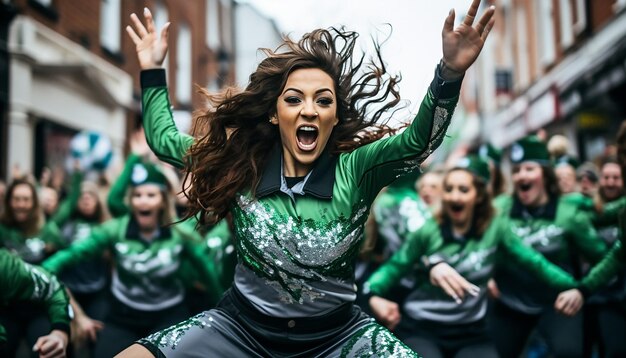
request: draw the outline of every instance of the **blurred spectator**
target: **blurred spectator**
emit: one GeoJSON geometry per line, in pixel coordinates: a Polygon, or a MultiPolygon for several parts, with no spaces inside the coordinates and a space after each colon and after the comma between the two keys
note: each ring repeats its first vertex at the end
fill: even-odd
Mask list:
{"type": "Polygon", "coordinates": [[[613,201],[624,195],[623,180],[621,173],[620,167],[617,161],[617,157],[612,156],[603,159],[603,163],[601,167],[599,183],[599,192],[598,190],[599,198],[602,203],[613,201]]]}
{"type": "Polygon", "coordinates": [[[598,188],[599,175],[597,167],[591,162],[585,162],[576,171],[579,190],[583,195],[587,197],[592,198],[596,195],[598,188]]]}

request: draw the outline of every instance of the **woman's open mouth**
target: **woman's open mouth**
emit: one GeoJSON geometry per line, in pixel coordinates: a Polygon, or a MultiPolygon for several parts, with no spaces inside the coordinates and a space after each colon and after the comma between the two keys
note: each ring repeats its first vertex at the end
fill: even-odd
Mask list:
{"type": "Polygon", "coordinates": [[[137,210],[137,215],[141,217],[148,217],[152,214],[152,210],[139,210],[138,212],[137,210]]]}
{"type": "Polygon", "coordinates": [[[315,149],[317,145],[317,140],[319,131],[317,127],[309,125],[303,125],[297,128],[296,135],[298,148],[303,151],[311,151],[315,149]]]}
{"type": "Polygon", "coordinates": [[[521,192],[525,192],[529,191],[532,187],[533,185],[530,183],[522,183],[518,185],[518,187],[521,192]]]}
{"type": "Polygon", "coordinates": [[[450,209],[453,213],[458,213],[462,212],[465,206],[464,204],[452,203],[451,202],[450,207],[449,205],[450,209]]]}

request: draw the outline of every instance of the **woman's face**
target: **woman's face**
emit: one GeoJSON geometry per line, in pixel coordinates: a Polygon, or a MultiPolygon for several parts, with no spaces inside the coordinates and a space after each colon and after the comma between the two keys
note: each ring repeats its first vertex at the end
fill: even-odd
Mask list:
{"type": "Polygon", "coordinates": [[[96,212],[98,203],[98,199],[94,193],[88,192],[83,192],[80,197],[78,203],[78,209],[80,213],[84,216],[88,217],[92,217],[96,212]]]}
{"type": "Polygon", "coordinates": [[[620,197],[623,193],[623,182],[621,174],[621,170],[619,165],[615,163],[608,163],[603,165],[599,181],[600,188],[603,197],[607,200],[614,200],[620,197]]]}
{"type": "Polygon", "coordinates": [[[558,184],[560,189],[563,194],[571,193],[576,191],[577,182],[576,179],[576,174],[575,170],[572,166],[568,165],[560,165],[555,168],[555,173],[558,180],[558,184]]]}
{"type": "Polygon", "coordinates": [[[441,198],[442,190],[442,180],[440,176],[436,174],[430,173],[425,173],[420,179],[418,183],[418,193],[422,200],[430,207],[438,203],[441,198]]]}
{"type": "Polygon", "coordinates": [[[131,207],[137,221],[141,229],[149,230],[156,229],[159,225],[159,219],[161,211],[164,209],[164,203],[163,196],[160,186],[153,184],[144,184],[136,187],[132,190],[131,199],[131,207]]]}
{"type": "Polygon", "coordinates": [[[303,176],[307,174],[315,160],[319,157],[325,147],[334,127],[338,122],[336,96],[334,82],[330,76],[320,69],[310,68],[294,70],[289,76],[283,90],[277,101],[277,117],[272,119],[272,123],[278,124],[283,148],[284,171],[286,176],[303,176]]]}
{"type": "Polygon", "coordinates": [[[15,222],[22,223],[27,221],[34,207],[34,203],[33,192],[30,186],[26,184],[17,184],[14,188],[11,194],[10,202],[10,206],[14,216],[15,222]]]}
{"type": "Polygon", "coordinates": [[[513,167],[512,177],[515,193],[520,201],[523,205],[533,207],[540,206],[546,203],[549,198],[545,189],[542,166],[540,164],[533,162],[524,162],[513,167]]]}
{"type": "Polygon", "coordinates": [[[477,200],[477,191],[473,183],[473,175],[465,170],[454,170],[445,177],[443,188],[442,203],[444,212],[450,220],[454,226],[461,226],[470,224],[473,217],[475,207],[477,200]]]}

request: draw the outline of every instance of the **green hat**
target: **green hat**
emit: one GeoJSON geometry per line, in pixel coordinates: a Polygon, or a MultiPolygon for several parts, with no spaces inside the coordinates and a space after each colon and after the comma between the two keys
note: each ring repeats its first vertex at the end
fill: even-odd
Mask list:
{"type": "Polygon", "coordinates": [[[479,157],[480,157],[485,160],[492,160],[495,164],[499,164],[501,161],[502,154],[502,150],[500,149],[495,148],[494,146],[489,143],[484,143],[486,144],[481,145],[478,152],[479,157]]]}
{"type": "Polygon", "coordinates": [[[579,167],[580,166],[580,162],[575,158],[571,156],[565,155],[562,156],[554,160],[554,166],[557,167],[563,165],[569,165],[575,169],[579,167]]]}
{"type": "Polygon", "coordinates": [[[550,157],[546,143],[542,141],[536,136],[532,135],[533,136],[528,136],[519,140],[512,145],[510,152],[510,159],[512,163],[516,164],[528,161],[536,162],[543,165],[550,165],[550,157]]]}
{"type": "Polygon", "coordinates": [[[468,155],[468,156],[461,158],[457,161],[453,167],[453,169],[464,169],[470,172],[478,177],[482,179],[487,183],[490,181],[490,172],[488,164],[485,160],[475,155],[468,155]]]}
{"type": "Polygon", "coordinates": [[[165,176],[161,171],[155,164],[147,162],[140,162],[133,165],[130,181],[130,185],[134,187],[146,184],[155,184],[161,186],[165,189],[168,185],[168,182],[165,176]]]}

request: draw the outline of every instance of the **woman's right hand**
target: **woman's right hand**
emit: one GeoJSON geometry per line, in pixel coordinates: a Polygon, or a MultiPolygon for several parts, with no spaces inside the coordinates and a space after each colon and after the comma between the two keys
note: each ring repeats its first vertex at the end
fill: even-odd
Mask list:
{"type": "Polygon", "coordinates": [[[369,304],[372,311],[376,319],[378,320],[390,330],[394,330],[397,325],[400,321],[401,317],[398,304],[392,301],[383,298],[378,296],[372,296],[369,300],[369,304]]]}
{"type": "Polygon", "coordinates": [[[466,292],[473,296],[477,296],[480,290],[479,287],[469,282],[454,269],[446,263],[442,262],[435,265],[430,271],[430,280],[433,285],[442,288],[448,295],[454,299],[457,304],[461,304],[464,297],[466,292]]]}
{"type": "Polygon", "coordinates": [[[136,47],[137,55],[141,69],[143,70],[156,68],[160,68],[164,60],[167,53],[168,47],[167,43],[170,23],[166,23],[161,31],[160,38],[157,39],[157,34],[151,12],[146,8],[144,8],[144,16],[146,20],[146,26],[141,22],[136,14],[131,14],[130,17],[134,27],[127,26],[126,30],[136,47]]]}

